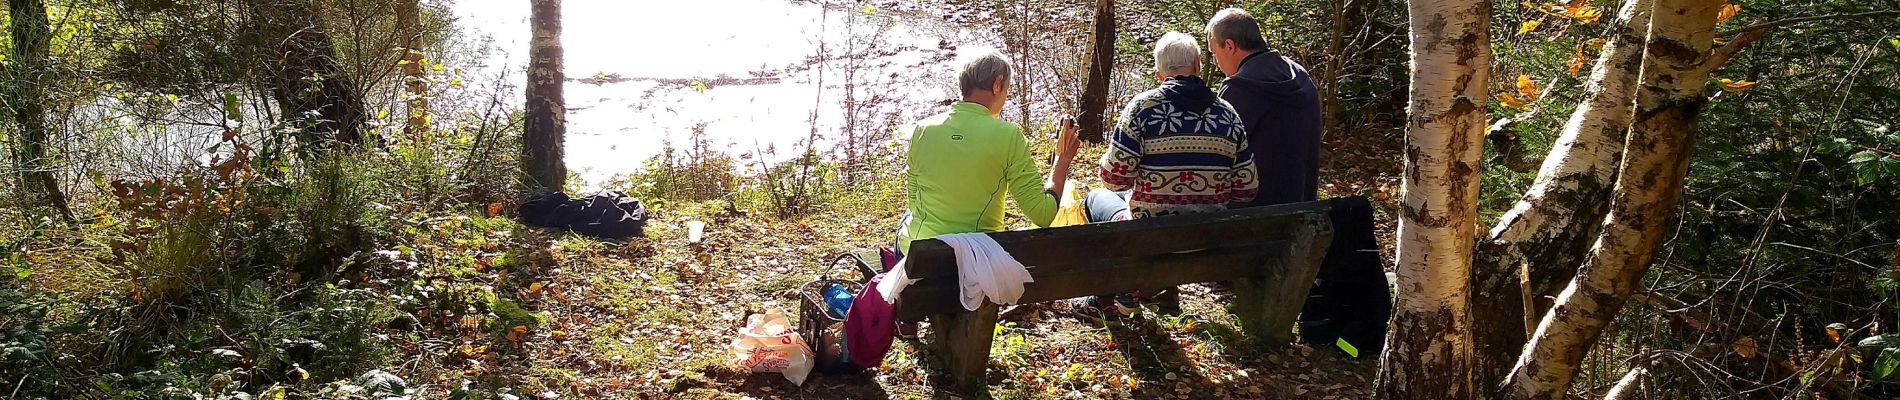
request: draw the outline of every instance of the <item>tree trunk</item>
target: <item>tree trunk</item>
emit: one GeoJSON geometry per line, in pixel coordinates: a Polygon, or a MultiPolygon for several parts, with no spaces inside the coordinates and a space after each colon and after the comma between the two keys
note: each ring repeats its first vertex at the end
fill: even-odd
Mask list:
{"type": "Polygon", "coordinates": [[[1330,30],[1325,55],[1326,59],[1318,82],[1322,113],[1322,135],[1333,134],[1340,131],[1338,88],[1344,62],[1347,29],[1350,23],[1347,14],[1346,2],[1364,0],[1329,0],[1328,3],[1332,26],[1330,30]]]}
{"type": "Polygon", "coordinates": [[[530,63],[528,69],[524,128],[523,165],[528,179],[527,186],[532,189],[560,190],[566,182],[567,173],[564,163],[564,144],[565,124],[563,50],[560,39],[561,31],[561,0],[532,0],[530,63]]]}
{"type": "Polygon", "coordinates": [[[268,52],[264,56],[274,99],[290,124],[301,129],[303,142],[322,146],[332,141],[350,145],[364,145],[367,138],[364,131],[365,111],[359,90],[341,67],[335,54],[332,38],[321,25],[320,9],[310,0],[251,1],[248,5],[253,34],[249,39],[256,42],[251,44],[268,52]]]}
{"type": "Polygon", "coordinates": [[[1629,400],[1643,398],[1644,389],[1649,372],[1647,367],[1641,366],[1634,366],[1621,377],[1604,396],[1602,400],[1629,400]]]}
{"type": "Polygon", "coordinates": [[[11,64],[6,67],[6,80],[5,96],[0,102],[7,111],[4,116],[12,123],[8,130],[13,139],[13,159],[18,163],[20,192],[27,196],[23,203],[49,206],[69,223],[75,220],[53,171],[56,167],[49,156],[47,150],[50,134],[47,126],[46,87],[49,72],[48,61],[51,33],[50,22],[43,0],[9,0],[8,5],[13,46],[9,55],[11,64]]]}
{"type": "Polygon", "coordinates": [[[1403,199],[1397,255],[1398,300],[1376,390],[1387,399],[1454,399],[1471,397],[1468,292],[1477,217],[1476,204],[1486,115],[1484,111],[1491,58],[1489,31],[1490,2],[1478,0],[1423,0],[1410,2],[1412,78],[1405,147],[1405,169],[1402,182],[1403,199]]]}
{"type": "Polygon", "coordinates": [[[1474,379],[1488,391],[1501,384],[1516,361],[1537,316],[1533,313],[1549,308],[1544,298],[1552,296],[1573,276],[1608,208],[1608,198],[1634,106],[1634,91],[1642,63],[1643,43],[1649,22],[1651,0],[1629,0],[1618,13],[1615,31],[1606,43],[1586,83],[1585,101],[1574,111],[1533,184],[1516,205],[1500,219],[1487,240],[1479,243],[1473,281],[1474,334],[1475,350],[1474,379]]]}
{"type": "Polygon", "coordinates": [[[1682,193],[1695,129],[1695,117],[1706,100],[1701,93],[1709,72],[1702,65],[1712,46],[1713,28],[1722,0],[1656,0],[1637,99],[1636,112],[1628,134],[1626,151],[1614,188],[1609,213],[1597,240],[1577,274],[1558,297],[1551,311],[1545,314],[1504,386],[1506,397],[1520,399],[1552,399],[1561,397],[1567,390],[1588,350],[1594,345],[1604,329],[1627,302],[1652,261],[1682,193]]]}
{"type": "Polygon", "coordinates": [[[405,83],[407,120],[404,129],[405,136],[419,143],[423,141],[429,130],[429,118],[428,85],[426,80],[423,51],[423,32],[422,28],[420,0],[402,0],[397,3],[397,26],[402,39],[401,45],[404,53],[401,64],[405,83]]]}
{"type": "Polygon", "coordinates": [[[1086,76],[1079,106],[1077,125],[1078,138],[1091,143],[1104,143],[1106,135],[1106,113],[1109,85],[1113,75],[1114,47],[1116,32],[1114,0],[1097,0],[1091,44],[1086,62],[1086,76]]]}

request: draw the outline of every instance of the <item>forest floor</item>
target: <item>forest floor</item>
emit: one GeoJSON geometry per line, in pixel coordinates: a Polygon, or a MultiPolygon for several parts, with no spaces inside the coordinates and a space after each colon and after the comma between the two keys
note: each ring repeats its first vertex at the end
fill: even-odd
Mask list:
{"type": "MultiPolygon", "coordinates": [[[[816,373],[800,387],[775,374],[754,374],[738,369],[727,349],[747,314],[769,308],[797,312],[796,287],[820,275],[831,256],[848,251],[867,255],[890,240],[898,205],[872,210],[828,210],[790,219],[748,214],[714,201],[666,206],[648,226],[646,237],[619,244],[522,227],[501,218],[473,218],[491,222],[456,225],[486,238],[446,242],[518,249],[527,262],[479,261],[474,271],[422,273],[443,287],[511,281],[514,301],[533,311],[534,321],[497,335],[481,333],[477,323],[445,313],[416,312],[421,332],[398,340],[404,367],[397,371],[429,398],[462,388],[544,398],[573,396],[699,398],[922,398],[964,397],[949,392],[935,358],[916,341],[898,340],[882,367],[858,374],[831,376],[816,373]],[[683,224],[689,219],[709,222],[704,243],[688,244],[683,224]]],[[[1376,369],[1376,353],[1353,359],[1334,349],[1294,345],[1268,349],[1255,346],[1238,334],[1226,309],[1229,294],[1198,284],[1184,289],[1184,314],[1171,318],[1148,309],[1106,313],[1077,311],[1061,302],[1026,306],[1001,320],[989,371],[990,395],[999,398],[1367,398],[1376,369]]],[[[1373,136],[1329,145],[1326,187],[1329,196],[1370,195],[1381,205],[1381,238],[1390,257],[1391,197],[1379,194],[1396,191],[1396,165],[1383,156],[1396,144],[1373,136]]],[[[477,251],[451,248],[424,251],[477,251]]],[[[491,283],[493,291],[509,291],[491,283]]]]}

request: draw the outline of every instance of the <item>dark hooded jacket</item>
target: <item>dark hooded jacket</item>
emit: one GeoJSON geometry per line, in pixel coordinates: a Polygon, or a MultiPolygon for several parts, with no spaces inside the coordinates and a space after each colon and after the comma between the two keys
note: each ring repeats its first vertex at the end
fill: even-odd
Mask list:
{"type": "Polygon", "coordinates": [[[1220,96],[1236,109],[1247,131],[1249,143],[1259,174],[1259,195],[1251,205],[1267,205],[1316,200],[1317,194],[1322,112],[1317,91],[1308,73],[1301,65],[1273,51],[1260,51],[1244,59],[1235,74],[1225,80],[1220,96]]]}

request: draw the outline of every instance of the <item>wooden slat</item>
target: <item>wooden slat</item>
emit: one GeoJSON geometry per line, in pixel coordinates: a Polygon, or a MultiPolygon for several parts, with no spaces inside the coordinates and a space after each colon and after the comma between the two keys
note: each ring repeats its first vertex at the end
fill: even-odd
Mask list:
{"type": "MultiPolygon", "coordinates": [[[[1090,224],[1067,227],[991,233],[991,237],[1022,264],[1033,267],[1067,265],[1094,260],[1170,253],[1284,239],[1290,237],[1296,229],[1312,224],[1316,215],[1324,225],[1329,203],[1319,201],[1250,208],[1213,213],[1149,218],[1122,222],[1090,224]]],[[[935,239],[913,241],[906,263],[907,272],[912,279],[956,276],[954,253],[945,243],[935,239]]]]}
{"type": "MultiPolygon", "coordinates": [[[[1030,269],[1035,282],[1026,284],[1024,294],[1017,303],[1024,304],[1065,299],[1082,296],[1158,290],[1182,284],[1228,280],[1237,278],[1270,276],[1271,259],[1287,258],[1289,244],[1281,241],[1246,246],[1217,248],[1188,253],[1155,255],[1102,260],[1030,269]]],[[[954,277],[919,280],[903,292],[895,314],[901,320],[916,320],[932,314],[965,311],[960,302],[959,281],[954,277]]]]}

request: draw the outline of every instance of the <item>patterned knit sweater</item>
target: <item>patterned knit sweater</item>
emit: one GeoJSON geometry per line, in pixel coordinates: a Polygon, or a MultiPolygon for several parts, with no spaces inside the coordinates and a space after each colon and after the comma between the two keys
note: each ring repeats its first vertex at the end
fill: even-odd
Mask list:
{"type": "Polygon", "coordinates": [[[1129,210],[1133,218],[1220,211],[1227,209],[1229,204],[1251,201],[1258,193],[1257,173],[1242,123],[1232,106],[1217,97],[1199,77],[1179,76],[1166,79],[1158,88],[1134,96],[1120,115],[1110,137],[1110,148],[1100,161],[1099,173],[1109,190],[1131,190],[1129,210]]]}

